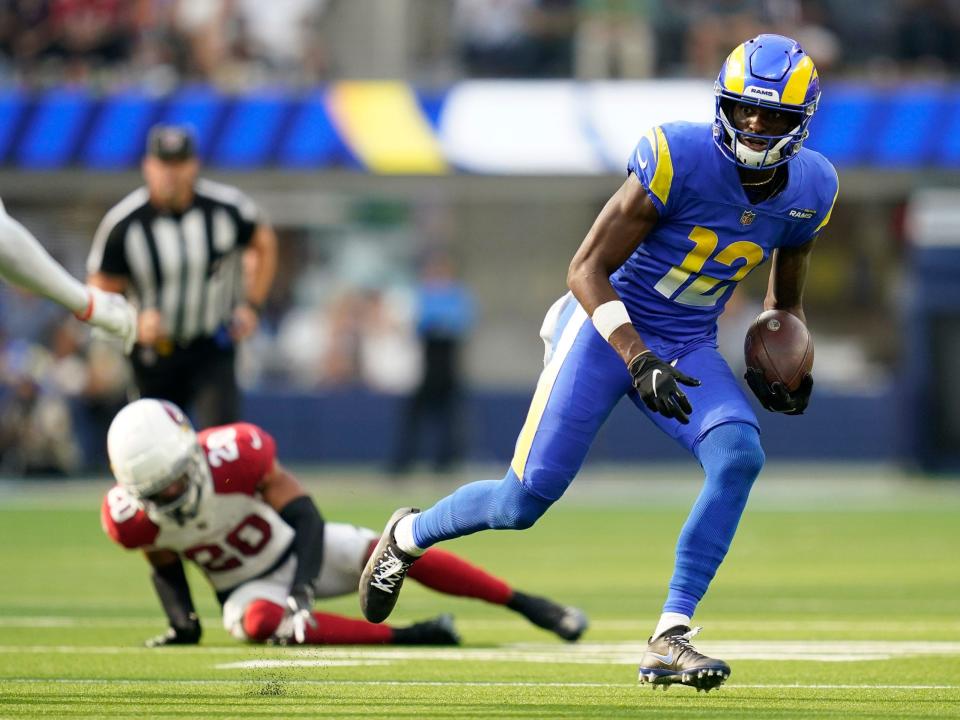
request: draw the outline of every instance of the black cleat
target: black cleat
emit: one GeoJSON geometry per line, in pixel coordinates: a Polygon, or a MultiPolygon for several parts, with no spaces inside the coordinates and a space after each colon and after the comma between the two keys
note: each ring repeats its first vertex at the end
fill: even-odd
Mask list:
{"type": "Polygon", "coordinates": [[[507,606],[526,617],[531,623],[554,633],[564,640],[571,642],[577,641],[588,627],[589,623],[587,616],[580,609],[570,606],[561,605],[545,598],[528,595],[515,590],[507,606]]]}
{"type": "Polygon", "coordinates": [[[388,521],[381,538],[368,559],[360,580],[359,589],[360,606],[364,616],[369,622],[378,623],[383,622],[391,613],[396,603],[398,595],[407,572],[412,564],[418,558],[402,551],[396,544],[393,531],[398,521],[403,517],[420,511],[414,508],[400,508],[394,512],[388,521]]]}
{"type": "Polygon", "coordinates": [[[438,617],[403,628],[394,628],[393,644],[402,645],[431,645],[444,646],[459,645],[461,641],[460,637],[454,626],[454,617],[450,614],[443,614],[438,617]]]}
{"type": "Polygon", "coordinates": [[[698,627],[692,630],[686,626],[678,625],[666,631],[655,639],[651,638],[648,642],[648,648],[641,661],[639,672],[639,683],[650,683],[655,688],[659,685],[666,690],[670,684],[677,683],[694,687],[699,691],[708,691],[719,686],[728,679],[731,673],[730,668],[724,661],[708,657],[698,652],[689,641],[702,629],[698,627]]]}

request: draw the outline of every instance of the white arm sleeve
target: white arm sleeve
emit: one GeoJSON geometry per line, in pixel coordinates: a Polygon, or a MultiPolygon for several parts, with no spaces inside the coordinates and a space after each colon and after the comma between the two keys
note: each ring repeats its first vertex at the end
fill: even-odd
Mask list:
{"type": "Polygon", "coordinates": [[[0,277],[13,284],[44,296],[62,305],[72,312],[82,312],[86,309],[89,299],[85,285],[72,276],[55,260],[26,228],[13,218],[9,216],[0,203],[0,277]]]}

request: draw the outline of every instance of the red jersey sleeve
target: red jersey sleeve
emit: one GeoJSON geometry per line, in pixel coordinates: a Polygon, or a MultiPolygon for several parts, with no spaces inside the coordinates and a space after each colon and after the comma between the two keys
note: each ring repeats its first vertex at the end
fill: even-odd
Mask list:
{"type": "Polygon", "coordinates": [[[134,549],[153,545],[159,532],[159,528],[147,515],[132,497],[121,486],[116,485],[105,495],[101,508],[101,524],[104,531],[112,540],[128,549],[134,549]]]}
{"type": "Polygon", "coordinates": [[[220,493],[243,493],[251,496],[255,494],[260,483],[273,466],[276,458],[276,445],[271,435],[257,426],[249,423],[236,423],[204,430],[198,435],[213,476],[215,492],[220,493]]]}

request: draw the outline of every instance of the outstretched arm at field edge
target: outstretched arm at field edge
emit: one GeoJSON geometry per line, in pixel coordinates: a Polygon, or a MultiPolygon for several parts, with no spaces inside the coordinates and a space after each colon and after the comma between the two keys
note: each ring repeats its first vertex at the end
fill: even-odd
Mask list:
{"type": "Polygon", "coordinates": [[[39,242],[23,225],[7,214],[0,202],[0,277],[17,286],[44,296],[60,304],[72,312],[80,319],[122,339],[125,351],[129,353],[133,346],[136,330],[136,313],[123,296],[104,292],[86,286],[71,275],[56,261],[48,253],[39,242]]]}
{"type": "Polygon", "coordinates": [[[89,296],[86,287],[63,268],[57,261],[53,259],[36,238],[19,222],[7,214],[0,202],[0,276],[12,284],[44,296],[60,304],[75,313],[83,313],[88,306],[89,296]]]}
{"type": "Polygon", "coordinates": [[[812,240],[798,247],[782,247],[775,250],[772,257],[767,293],[764,302],[764,309],[776,309],[790,312],[806,324],[805,316],[802,305],[805,284],[815,240],[812,240]]]}
{"type": "MultiPolygon", "coordinates": [[[[592,317],[596,309],[603,303],[621,300],[609,281],[610,276],[627,260],[657,223],[659,217],[656,208],[636,176],[631,173],[618,190],[605,204],[570,263],[566,283],[586,313],[592,317]]],[[[615,329],[608,340],[626,364],[648,349],[631,324],[627,323],[615,329]]]]}
{"type": "Polygon", "coordinates": [[[156,591],[169,622],[168,630],[164,634],[147,640],[145,644],[149,647],[157,647],[174,644],[195,644],[199,642],[202,630],[196,614],[180,557],[174,552],[167,550],[145,551],[145,556],[153,568],[152,579],[156,591]]]}

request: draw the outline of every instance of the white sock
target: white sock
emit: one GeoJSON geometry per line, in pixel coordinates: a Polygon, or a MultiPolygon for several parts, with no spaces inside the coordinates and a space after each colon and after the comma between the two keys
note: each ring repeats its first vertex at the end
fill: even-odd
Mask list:
{"type": "Polygon", "coordinates": [[[394,538],[399,548],[406,554],[418,557],[424,554],[427,551],[417,546],[414,540],[413,527],[415,518],[419,513],[412,513],[405,516],[398,521],[394,528],[394,538]]]}
{"type": "Polygon", "coordinates": [[[681,625],[689,627],[691,623],[691,617],[685,615],[680,613],[670,612],[664,612],[661,616],[652,636],[654,638],[658,637],[667,630],[676,626],[681,625]]]}

